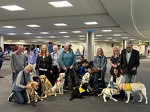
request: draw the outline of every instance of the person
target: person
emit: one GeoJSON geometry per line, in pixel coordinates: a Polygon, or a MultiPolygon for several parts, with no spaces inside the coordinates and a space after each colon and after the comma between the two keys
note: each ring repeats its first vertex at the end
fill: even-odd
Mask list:
{"type": "Polygon", "coordinates": [[[52,73],[51,77],[50,79],[52,80],[50,80],[53,86],[54,86],[54,85],[56,81],[59,76],[58,75],[60,71],[59,57],[58,48],[57,44],[56,46],[55,44],[53,47],[53,51],[55,51],[51,53],[52,60],[53,70],[52,68],[53,74],[52,73]]]}
{"type": "Polygon", "coordinates": [[[88,67],[88,61],[85,59],[84,59],[81,61],[82,65],[80,68],[80,73],[78,74],[80,74],[79,78],[82,79],[82,77],[87,71],[88,73],[87,65],[88,67]]]}
{"type": "MultiPolygon", "coordinates": [[[[124,77],[123,76],[124,82],[125,83],[134,83],[136,81],[137,69],[139,67],[140,63],[139,51],[138,51],[134,49],[133,50],[133,46],[132,42],[128,41],[130,42],[127,42],[126,47],[126,49],[123,49],[121,52],[121,62],[120,60],[121,71],[124,77]]],[[[131,99],[133,102],[134,100],[134,93],[131,93],[130,97],[131,96],[130,100],[131,99]]]]}
{"type": "MultiPolygon", "coordinates": [[[[123,76],[120,72],[120,68],[115,68],[114,67],[113,72],[111,75],[110,81],[107,87],[110,88],[115,88],[117,85],[125,83],[123,81],[123,76]]],[[[125,96],[125,92],[126,91],[122,90],[121,89],[120,94],[116,95],[113,95],[113,97],[122,98],[126,97],[125,96]]]]}
{"type": "MultiPolygon", "coordinates": [[[[30,45],[30,49],[28,53],[28,64],[32,66],[35,72],[36,62],[38,56],[38,52],[35,48],[35,46],[36,45],[32,44],[30,45]]],[[[32,75],[35,76],[34,72],[33,71],[32,75]]]]}
{"type": "Polygon", "coordinates": [[[76,56],[82,55],[81,54],[79,50],[78,48],[77,51],[75,53],[76,56]]]}
{"type": "Polygon", "coordinates": [[[113,73],[113,69],[116,68],[120,68],[120,56],[119,49],[116,47],[114,47],[113,50],[113,54],[110,59],[110,63],[111,67],[110,72],[111,76],[113,73]]]}
{"type": "Polygon", "coordinates": [[[132,42],[127,42],[126,47],[126,49],[123,49],[121,52],[120,64],[121,70],[123,74],[124,78],[124,83],[133,82],[135,82],[136,81],[137,69],[138,68],[140,64],[139,57],[139,51],[138,51],[134,49],[133,48],[132,42]]]}
{"type": "Polygon", "coordinates": [[[76,62],[75,56],[73,50],[72,51],[71,47],[69,43],[65,43],[63,52],[61,53],[60,58],[60,65],[62,69],[62,72],[66,72],[65,81],[65,85],[67,90],[68,88],[68,82],[67,77],[70,75],[72,83],[73,89],[75,89],[75,80],[74,73],[72,72],[74,72],[73,68],[76,62]]]}
{"type": "Polygon", "coordinates": [[[27,65],[24,70],[20,71],[19,74],[18,74],[16,79],[13,84],[12,88],[12,92],[8,98],[9,101],[11,102],[13,100],[18,103],[21,104],[23,104],[28,102],[28,100],[25,89],[29,88],[31,87],[27,86],[27,82],[29,81],[33,81],[31,75],[30,77],[30,72],[34,71],[33,70],[32,66],[31,65],[27,65]]]}
{"type": "MultiPolygon", "coordinates": [[[[2,48],[0,46],[0,70],[1,72],[2,65],[7,54],[7,52],[4,53],[2,48]]],[[[4,77],[0,75],[0,78],[4,78],[4,77]]]]}
{"type": "Polygon", "coordinates": [[[10,58],[11,63],[12,75],[12,82],[14,82],[17,76],[20,71],[24,70],[25,66],[27,65],[26,61],[26,57],[23,52],[22,52],[24,47],[21,45],[20,45],[16,48],[18,48],[16,52],[13,52],[10,58]]]}
{"type": "Polygon", "coordinates": [[[48,51],[48,47],[46,45],[42,45],[40,48],[40,52],[37,59],[36,64],[36,68],[35,69],[38,73],[40,75],[46,75],[49,81],[50,81],[50,76],[52,73],[52,60],[51,56],[48,51]]]}
{"type": "Polygon", "coordinates": [[[51,42],[49,42],[48,50],[49,54],[53,52],[53,43],[51,42]]]}
{"type": "Polygon", "coordinates": [[[108,84],[108,88],[109,87],[113,88],[119,84],[125,83],[123,81],[123,75],[121,75],[120,70],[118,68],[114,68],[113,71],[112,75],[111,73],[110,83],[108,84]]]}
{"type": "Polygon", "coordinates": [[[99,72],[95,72],[93,77],[94,79],[93,84],[93,88],[96,88],[98,81],[99,78],[101,78],[102,82],[106,83],[105,82],[105,75],[107,67],[107,59],[105,55],[104,54],[103,50],[100,48],[98,48],[97,51],[96,56],[94,56],[94,60],[93,61],[94,69],[95,67],[98,71],[99,72]]]}

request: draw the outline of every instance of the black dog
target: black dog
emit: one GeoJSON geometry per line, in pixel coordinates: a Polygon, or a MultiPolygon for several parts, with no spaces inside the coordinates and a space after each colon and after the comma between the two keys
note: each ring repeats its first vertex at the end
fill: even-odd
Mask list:
{"type": "Polygon", "coordinates": [[[40,97],[42,93],[41,92],[41,86],[42,88],[40,80],[38,76],[35,77],[33,77],[33,81],[34,81],[38,82],[39,88],[38,86],[38,90],[35,91],[37,92],[40,97]]]}
{"type": "Polygon", "coordinates": [[[88,86],[89,84],[88,83],[84,83],[82,86],[77,88],[72,91],[70,101],[74,99],[75,98],[83,99],[83,98],[82,94],[87,91],[88,86]]]}

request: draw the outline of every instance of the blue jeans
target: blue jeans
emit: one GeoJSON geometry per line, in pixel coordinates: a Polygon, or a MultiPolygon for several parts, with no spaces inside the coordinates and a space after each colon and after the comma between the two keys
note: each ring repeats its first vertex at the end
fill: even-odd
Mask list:
{"type": "Polygon", "coordinates": [[[25,91],[14,91],[14,92],[13,96],[12,96],[15,101],[16,102],[20,104],[23,104],[28,102],[28,99],[25,91]]]}
{"type": "Polygon", "coordinates": [[[131,76],[128,74],[124,74],[123,79],[124,83],[129,83],[131,81],[133,84],[136,80],[136,75],[131,75],[131,76]]]}

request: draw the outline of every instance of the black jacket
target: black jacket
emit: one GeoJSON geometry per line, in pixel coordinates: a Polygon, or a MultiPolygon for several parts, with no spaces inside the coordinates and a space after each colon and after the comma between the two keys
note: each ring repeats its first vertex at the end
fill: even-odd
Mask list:
{"type": "Polygon", "coordinates": [[[42,56],[38,56],[36,63],[36,68],[34,69],[39,70],[39,68],[46,69],[49,71],[52,70],[52,60],[51,55],[46,56],[48,57],[43,58],[42,56]]]}
{"type": "Polygon", "coordinates": [[[131,56],[129,60],[129,64],[128,62],[127,64],[126,53],[127,52],[125,48],[123,51],[122,49],[121,55],[121,59],[120,64],[122,71],[123,69],[123,74],[136,75],[137,73],[137,68],[138,68],[140,64],[139,57],[139,52],[136,50],[132,49],[131,56]],[[131,69],[134,67],[136,67],[136,70],[134,71],[131,69]]]}

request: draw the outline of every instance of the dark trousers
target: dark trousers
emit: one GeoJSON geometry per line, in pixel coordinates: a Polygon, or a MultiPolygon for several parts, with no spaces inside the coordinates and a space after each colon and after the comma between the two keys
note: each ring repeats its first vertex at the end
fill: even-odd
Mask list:
{"type": "Polygon", "coordinates": [[[0,59],[0,70],[1,68],[3,63],[0,59]]]}
{"type": "Polygon", "coordinates": [[[45,75],[48,79],[50,82],[50,74],[51,76],[50,71],[45,71],[39,70],[39,77],[41,75],[45,75]]]}
{"type": "MultiPolygon", "coordinates": [[[[73,88],[74,86],[75,88],[75,79],[74,72],[76,72],[72,69],[67,69],[66,75],[65,78],[65,86],[68,86],[68,77],[70,76],[73,88]]],[[[62,72],[65,72],[63,69],[62,72]]]]}
{"type": "Polygon", "coordinates": [[[28,99],[25,91],[14,91],[13,98],[15,101],[16,102],[20,104],[22,104],[27,103],[28,99]]]}
{"type": "Polygon", "coordinates": [[[53,72],[51,76],[50,77],[50,81],[53,86],[54,86],[54,85],[56,81],[59,76],[58,67],[57,66],[53,66],[53,71],[52,69],[53,72]]]}

